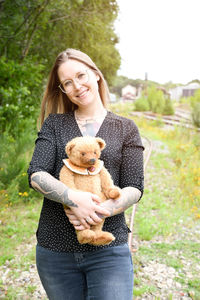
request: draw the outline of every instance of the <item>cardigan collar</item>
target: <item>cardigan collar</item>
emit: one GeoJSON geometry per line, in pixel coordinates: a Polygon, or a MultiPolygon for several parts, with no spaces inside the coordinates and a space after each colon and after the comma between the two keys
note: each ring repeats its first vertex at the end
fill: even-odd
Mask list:
{"type": "Polygon", "coordinates": [[[99,160],[97,162],[95,165],[95,168],[94,166],[88,167],[90,168],[79,167],[75,165],[68,159],[63,159],[65,166],[73,172],[77,174],[84,175],[95,175],[99,173],[103,167],[104,164],[103,161],[99,160]]]}

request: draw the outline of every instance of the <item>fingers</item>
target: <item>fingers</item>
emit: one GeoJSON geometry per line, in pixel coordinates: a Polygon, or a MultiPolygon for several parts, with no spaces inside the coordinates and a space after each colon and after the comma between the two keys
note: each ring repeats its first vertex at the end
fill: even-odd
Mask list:
{"type": "Polygon", "coordinates": [[[92,225],[96,225],[99,223],[95,221],[94,217],[91,217],[89,216],[85,219],[88,224],[92,225]]]}
{"type": "Polygon", "coordinates": [[[110,216],[110,212],[106,209],[100,206],[96,205],[96,207],[95,211],[96,215],[110,216]]]}
{"type": "Polygon", "coordinates": [[[86,228],[81,224],[81,225],[74,226],[75,229],[78,230],[84,230],[88,228],[86,228]]]}
{"type": "Polygon", "coordinates": [[[92,200],[97,203],[101,203],[102,201],[100,197],[95,194],[91,194],[92,200]]]}
{"type": "Polygon", "coordinates": [[[80,221],[82,226],[83,225],[85,228],[85,229],[89,229],[90,227],[89,223],[84,219],[81,219],[80,221]]]}

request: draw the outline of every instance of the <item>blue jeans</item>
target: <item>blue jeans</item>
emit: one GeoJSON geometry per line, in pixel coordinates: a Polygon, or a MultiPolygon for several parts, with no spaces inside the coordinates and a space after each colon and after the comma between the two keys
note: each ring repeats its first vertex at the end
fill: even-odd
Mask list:
{"type": "Polygon", "coordinates": [[[38,272],[44,288],[50,300],[133,300],[133,271],[132,258],[127,244],[98,250],[93,252],[77,253],[72,253],[54,252],[52,251],[37,245],[36,252],[36,259],[38,272]]]}

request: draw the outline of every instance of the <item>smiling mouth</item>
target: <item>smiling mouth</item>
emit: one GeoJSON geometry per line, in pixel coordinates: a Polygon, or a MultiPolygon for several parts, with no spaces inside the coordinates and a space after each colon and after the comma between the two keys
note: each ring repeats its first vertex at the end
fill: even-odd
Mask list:
{"type": "Polygon", "coordinates": [[[87,93],[88,93],[88,89],[84,91],[76,97],[80,98],[84,98],[87,93]]]}

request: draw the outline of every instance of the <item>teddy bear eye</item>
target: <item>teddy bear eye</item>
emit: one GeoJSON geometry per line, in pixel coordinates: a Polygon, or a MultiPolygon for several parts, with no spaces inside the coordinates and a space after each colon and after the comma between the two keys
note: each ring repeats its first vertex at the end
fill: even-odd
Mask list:
{"type": "Polygon", "coordinates": [[[83,152],[81,153],[83,157],[86,153],[84,152],[83,152]]]}
{"type": "Polygon", "coordinates": [[[94,153],[95,154],[97,154],[95,150],[94,153]]]}

